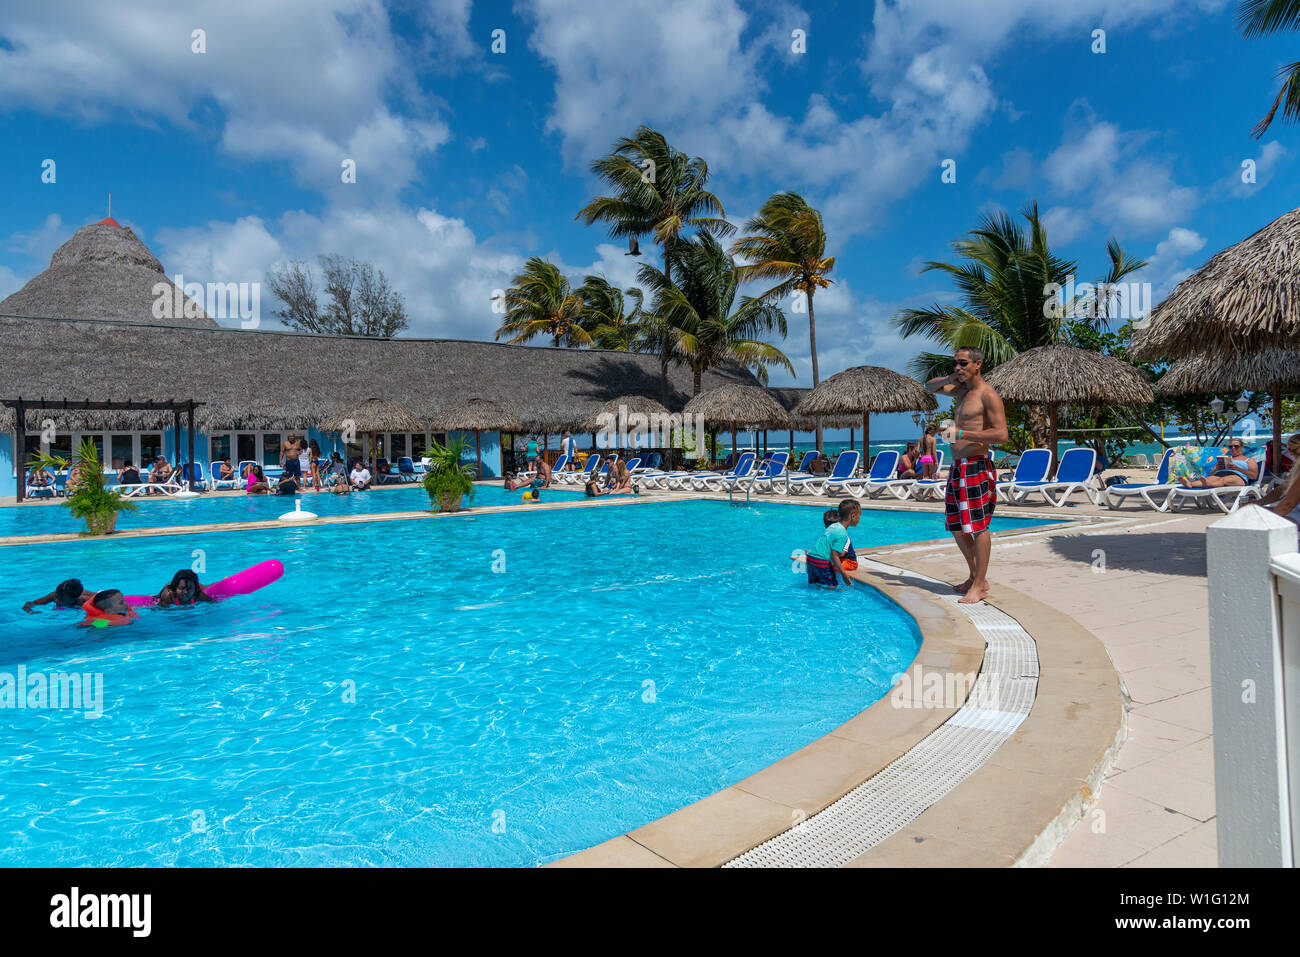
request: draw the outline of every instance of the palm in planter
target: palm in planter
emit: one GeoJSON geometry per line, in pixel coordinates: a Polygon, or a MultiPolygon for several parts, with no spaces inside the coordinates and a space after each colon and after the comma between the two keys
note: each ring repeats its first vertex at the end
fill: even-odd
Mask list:
{"type": "Polygon", "coordinates": [[[453,512],[461,509],[462,499],[467,496],[472,501],[475,492],[474,469],[470,466],[462,464],[466,444],[463,436],[452,437],[445,445],[434,441],[425,453],[431,462],[422,483],[433,506],[440,512],[453,512]]]}
{"type": "MultiPolygon", "coordinates": [[[[116,492],[106,488],[106,479],[96,446],[90,439],[83,439],[75,454],[75,462],[67,484],[68,497],[63,505],[86,524],[86,531],[80,534],[95,536],[111,534],[115,529],[119,512],[136,510],[137,506],[116,492]]],[[[35,469],[52,469],[57,473],[68,467],[68,460],[47,451],[36,455],[28,467],[35,469]]]]}

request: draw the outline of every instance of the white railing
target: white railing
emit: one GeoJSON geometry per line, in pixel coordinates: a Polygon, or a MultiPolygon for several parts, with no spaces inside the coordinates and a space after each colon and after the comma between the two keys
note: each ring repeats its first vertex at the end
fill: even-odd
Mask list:
{"type": "Polygon", "coordinates": [[[1219,865],[1225,867],[1295,867],[1295,836],[1300,834],[1300,566],[1296,525],[1263,508],[1246,507],[1212,524],[1207,531],[1207,548],[1215,781],[1219,865]]]}

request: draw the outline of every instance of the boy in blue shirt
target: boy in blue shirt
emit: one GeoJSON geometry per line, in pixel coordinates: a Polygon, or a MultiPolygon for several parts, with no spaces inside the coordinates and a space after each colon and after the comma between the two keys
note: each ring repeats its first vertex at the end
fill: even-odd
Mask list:
{"type": "Polygon", "coordinates": [[[805,557],[808,579],[810,583],[837,588],[837,575],[842,578],[845,584],[851,587],[852,583],[841,562],[841,554],[849,544],[848,528],[856,526],[860,521],[861,507],[857,500],[847,499],[839,503],[838,512],[839,520],[827,526],[817,542],[805,557]]]}

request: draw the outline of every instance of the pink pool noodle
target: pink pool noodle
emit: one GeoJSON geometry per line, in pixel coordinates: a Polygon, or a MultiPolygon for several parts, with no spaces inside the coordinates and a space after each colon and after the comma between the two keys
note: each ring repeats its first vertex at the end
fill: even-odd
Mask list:
{"type": "MultiPolygon", "coordinates": [[[[278,560],[267,560],[209,585],[204,588],[205,593],[215,599],[219,600],[239,595],[248,594],[274,582],[283,576],[283,564],[278,560]]],[[[125,597],[130,606],[148,606],[156,603],[156,595],[129,595],[125,597]]]]}

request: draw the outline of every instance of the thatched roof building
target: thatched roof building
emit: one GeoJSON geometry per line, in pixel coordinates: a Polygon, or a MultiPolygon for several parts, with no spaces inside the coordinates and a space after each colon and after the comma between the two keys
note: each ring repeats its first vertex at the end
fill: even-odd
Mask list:
{"type": "Polygon", "coordinates": [[[999,365],[984,377],[1006,402],[1052,405],[1062,404],[1142,406],[1154,402],[1154,396],[1143,372],[1131,364],[1099,352],[1062,345],[1049,345],[1030,349],[999,365]]]}
{"type": "MultiPolygon", "coordinates": [[[[154,323],[26,318],[0,315],[0,379],[6,397],[62,399],[195,399],[202,402],[195,423],[205,432],[235,429],[303,429],[320,424],[331,415],[370,397],[400,402],[422,420],[433,421],[439,412],[473,395],[491,398],[535,431],[582,430],[589,417],[604,402],[630,393],[655,397],[661,392],[657,357],[627,352],[510,345],[492,342],[410,338],[378,339],[219,327],[178,327],[154,323]]],[[[59,411],[57,428],[144,429],[169,425],[167,413],[59,411]]],[[[692,375],[686,367],[670,368],[670,408],[681,408],[691,395],[692,375]]],[[[705,373],[704,387],[757,383],[743,367],[727,367],[705,373]]],[[[0,408],[0,429],[13,430],[12,411],[0,408]]],[[[33,409],[27,426],[34,429],[45,415],[33,409]]]]}
{"type": "Polygon", "coordinates": [[[121,227],[111,218],[81,228],[52,254],[50,266],[0,303],[0,315],[93,319],[101,321],[152,321],[158,316],[154,308],[161,296],[154,289],[161,283],[166,284],[167,324],[214,328],[218,324],[204,312],[202,305],[184,297],[164,271],[162,265],[129,227],[121,227]]]}

